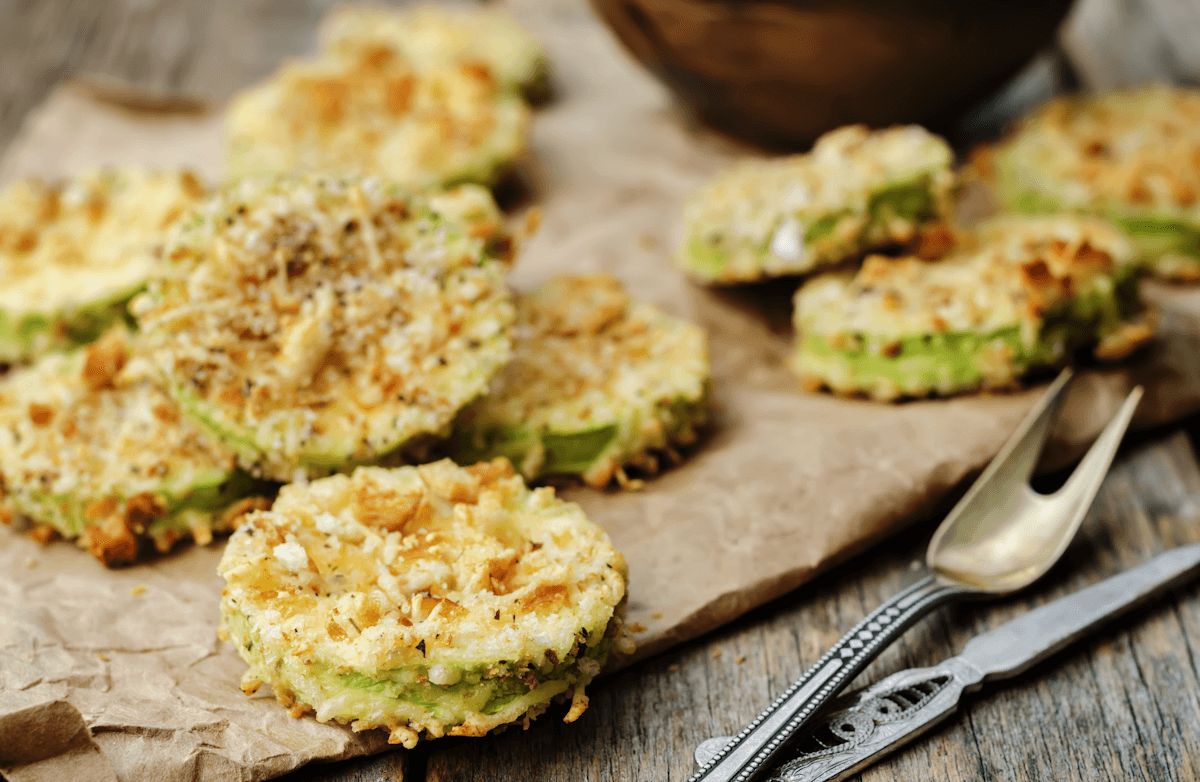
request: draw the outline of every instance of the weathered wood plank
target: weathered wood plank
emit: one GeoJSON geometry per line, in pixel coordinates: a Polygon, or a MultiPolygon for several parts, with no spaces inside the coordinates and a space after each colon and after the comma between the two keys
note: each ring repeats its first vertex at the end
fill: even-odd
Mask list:
{"type": "Polygon", "coordinates": [[[396,751],[381,755],[336,763],[310,765],[282,778],[287,782],[421,782],[424,776],[419,767],[414,768],[409,765],[414,758],[403,751],[396,751]]]}
{"type": "Polygon", "coordinates": [[[270,71],[283,57],[302,53],[312,48],[315,24],[334,0],[222,0],[179,2],[168,0],[8,0],[0,6],[0,150],[18,129],[22,119],[61,79],[77,74],[108,76],[146,89],[179,90],[219,100],[270,71]]]}

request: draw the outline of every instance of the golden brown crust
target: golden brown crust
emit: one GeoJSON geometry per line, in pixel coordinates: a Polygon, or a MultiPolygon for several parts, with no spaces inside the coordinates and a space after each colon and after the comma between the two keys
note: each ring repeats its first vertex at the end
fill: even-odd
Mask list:
{"type": "Polygon", "coordinates": [[[561,442],[600,431],[611,431],[608,445],[584,464],[565,472],[578,475],[589,485],[604,487],[615,478],[624,481],[623,467],[657,468],[656,453],[693,441],[704,420],[709,367],[706,335],[697,325],[669,316],[650,305],[633,300],[620,282],[609,275],[569,275],[554,278],[519,299],[513,359],[494,381],[487,396],[467,409],[458,419],[453,454],[462,462],[503,452],[521,463],[515,466],[529,478],[556,474],[555,463],[545,442],[552,437],[561,442]],[[488,447],[495,437],[501,442],[526,439],[522,453],[488,447]]]}
{"type": "Polygon", "coordinates": [[[945,141],[916,125],[871,130],[862,124],[833,129],[817,140],[811,152],[774,159],[749,159],[715,178],[689,200],[685,208],[685,244],[678,259],[686,271],[704,281],[727,284],[806,273],[843,262],[867,252],[910,241],[923,222],[948,216],[955,178],[952,172],[953,152],[945,141]],[[924,192],[927,206],[905,214],[887,203],[887,196],[892,187],[924,192]]]}
{"type": "Polygon", "coordinates": [[[85,387],[93,391],[114,387],[114,381],[126,362],[125,337],[119,332],[112,332],[86,348],[83,370],[83,380],[85,387]]]}
{"type": "Polygon", "coordinates": [[[1189,214],[1195,219],[1200,180],[1200,90],[1153,86],[1095,96],[1067,96],[1051,101],[1022,121],[1009,145],[1018,149],[1019,161],[1007,160],[1005,164],[1042,165],[1040,176],[1051,193],[1064,195],[1065,209],[1087,206],[1101,208],[1123,203],[1168,214],[1189,214]]]}
{"type": "Polygon", "coordinates": [[[94,523],[86,527],[82,534],[82,540],[90,553],[107,566],[114,566],[132,563],[138,558],[138,538],[128,517],[121,515],[93,518],[94,523]]]}
{"type": "MultiPolygon", "coordinates": [[[[358,469],[352,473],[284,487],[271,511],[251,514],[231,540],[219,569],[227,584],[222,596],[223,628],[252,668],[244,681],[248,688],[266,680],[285,707],[314,709],[317,719],[349,722],[354,730],[387,727],[391,740],[411,747],[420,735],[477,735],[533,716],[557,695],[579,693],[598,671],[607,641],[620,633],[616,613],[625,595],[625,562],[600,529],[588,521],[578,506],[555,499],[552,489],[529,490],[503,459],[463,468],[445,460],[415,467],[358,469]],[[476,677],[484,693],[521,681],[525,692],[498,691],[496,708],[483,708],[454,687],[466,676],[476,677]],[[382,689],[361,686],[363,680],[398,683],[382,689]]],[[[586,702],[575,698],[575,717],[586,702]]]]}
{"type": "Polygon", "coordinates": [[[186,535],[202,543],[211,539],[214,512],[185,506],[194,487],[212,493],[232,474],[233,457],[180,418],[170,399],[145,378],[145,361],[131,356],[129,337],[120,326],[83,351],[45,356],[34,365],[8,374],[0,385],[0,471],[5,476],[4,506],[35,524],[54,524],[109,566],[136,560],[141,541],[150,539],[162,551],[186,535]],[[172,517],[168,502],[181,502],[179,518],[172,517]]]}
{"type": "Polygon", "coordinates": [[[917,258],[868,257],[856,275],[829,276],[811,281],[797,293],[796,325],[801,331],[835,340],[862,334],[898,339],[910,335],[964,332],[987,333],[1016,325],[1035,329],[1047,311],[1070,300],[1101,279],[1131,273],[1134,257],[1131,245],[1117,230],[1099,219],[1065,218],[1004,218],[987,223],[980,231],[958,235],[952,257],[932,262],[917,258]]]}
{"type": "Polygon", "coordinates": [[[436,70],[451,65],[460,65],[486,75],[502,90],[537,90],[545,74],[545,55],[539,43],[512,18],[497,9],[476,4],[472,7],[445,7],[427,5],[399,10],[360,5],[339,6],[322,21],[319,37],[323,51],[332,56],[386,61],[390,59],[405,59],[418,71],[436,70]]]}
{"type": "Polygon", "coordinates": [[[284,65],[272,79],[239,95],[227,114],[231,169],[240,175],[309,171],[371,175],[386,171],[390,179],[406,186],[425,187],[472,181],[488,184],[523,152],[528,124],[528,110],[522,100],[499,89],[489,71],[470,64],[449,64],[430,71],[417,70],[402,56],[385,46],[375,46],[346,55],[284,65]]]}
{"type": "Polygon", "coordinates": [[[468,186],[426,196],[413,194],[378,179],[301,176],[241,181],[205,204],[193,224],[174,234],[168,244],[169,270],[133,305],[150,353],[187,413],[237,448],[244,468],[281,480],[327,473],[351,463],[373,461],[413,439],[441,432],[461,407],[484,390],[490,377],[507,361],[513,309],[502,263],[487,254],[487,240],[466,235],[496,208],[485,190],[468,186]]]}
{"type": "Polygon", "coordinates": [[[58,317],[91,306],[100,306],[132,294],[152,271],[164,231],[194,205],[205,188],[191,172],[153,172],[130,168],[93,171],[70,181],[54,183],[34,179],[15,182],[0,192],[0,274],[6,282],[0,293],[0,310],[13,320],[34,313],[58,317]]]}

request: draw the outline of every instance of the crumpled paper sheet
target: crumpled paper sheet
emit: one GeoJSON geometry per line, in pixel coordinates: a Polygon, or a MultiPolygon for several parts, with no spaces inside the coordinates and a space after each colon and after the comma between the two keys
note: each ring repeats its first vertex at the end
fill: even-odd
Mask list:
{"type": "MultiPolygon", "coordinates": [[[[639,655],[649,655],[698,635],[794,588],[925,512],[985,464],[1035,398],[1037,391],[890,406],[800,393],[782,364],[788,349],[787,286],[713,294],[688,283],[670,264],[684,195],[743,151],[682,119],[660,87],[628,61],[598,23],[589,25],[563,11],[541,15],[532,1],[517,9],[552,51],[559,98],[536,115],[531,159],[522,167],[529,201],[543,208],[542,228],[521,255],[514,283],[525,287],[555,272],[611,271],[624,279],[636,295],[705,325],[711,336],[716,416],[712,434],[685,462],[635,492],[568,491],[626,552],[631,572],[630,621],[642,625],[639,655]]],[[[7,529],[0,529],[0,768],[12,780],[265,779],[317,759],[336,759],[381,750],[383,738],[291,717],[264,692],[247,699],[236,687],[243,665],[232,650],[216,640],[219,542],[113,573],[67,543],[41,547],[7,529]]],[[[60,175],[102,163],[188,164],[213,177],[219,174],[219,121],[215,114],[189,104],[74,85],[60,89],[31,117],[0,169],[0,178],[27,174],[60,175]]],[[[1161,342],[1135,365],[1080,377],[1056,434],[1055,453],[1066,459],[1093,437],[1135,380],[1148,386],[1136,425],[1163,423],[1200,409],[1200,290],[1151,286],[1148,294],[1164,308],[1161,342]]]]}

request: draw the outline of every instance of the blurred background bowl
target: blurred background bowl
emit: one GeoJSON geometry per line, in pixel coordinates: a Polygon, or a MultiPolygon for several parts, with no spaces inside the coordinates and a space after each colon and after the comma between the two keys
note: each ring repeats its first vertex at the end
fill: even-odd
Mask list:
{"type": "Polygon", "coordinates": [[[824,131],[854,121],[877,126],[911,121],[943,128],[1003,83],[1051,41],[1072,0],[614,0],[590,0],[597,11],[633,55],[705,121],[735,135],[776,146],[804,146],[824,131]]]}

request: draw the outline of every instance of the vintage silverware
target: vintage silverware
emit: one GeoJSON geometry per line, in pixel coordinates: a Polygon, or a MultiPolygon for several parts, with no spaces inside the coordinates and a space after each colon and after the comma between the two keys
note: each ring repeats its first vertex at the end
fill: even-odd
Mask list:
{"type": "MultiPolygon", "coordinates": [[[[1051,656],[1104,623],[1146,603],[1166,591],[1200,575],[1200,544],[1192,544],[1163,553],[1143,564],[1046,605],[972,639],[958,655],[934,667],[901,671],[866,689],[837,700],[796,740],[792,758],[769,776],[769,782],[836,782],[846,779],[928,731],[954,713],[965,694],[978,690],[984,683],[1012,678],[1051,656]]],[[[695,753],[697,764],[704,765],[731,740],[728,736],[702,741],[695,753]]]]}
{"type": "Polygon", "coordinates": [[[799,729],[889,644],[913,624],[939,606],[967,597],[1007,594],[1027,586],[1049,570],[1072,540],[1103,480],[1142,395],[1141,387],[1135,387],[1064,485],[1052,495],[1036,494],[1028,483],[1073,374],[1064,369],[994,459],[934,533],[926,555],[927,574],[867,616],[690,778],[689,782],[747,782],[762,773],[799,729]]]}

